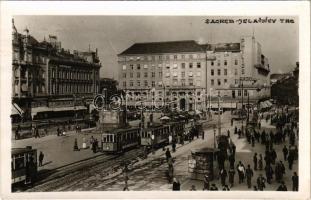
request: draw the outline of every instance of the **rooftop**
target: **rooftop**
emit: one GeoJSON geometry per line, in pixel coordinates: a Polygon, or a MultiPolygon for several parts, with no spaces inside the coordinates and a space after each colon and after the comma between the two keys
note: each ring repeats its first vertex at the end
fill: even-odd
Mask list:
{"type": "Polygon", "coordinates": [[[187,40],[183,41],[173,41],[161,42],[141,43],[136,43],[118,55],[124,55],[143,54],[147,54],[166,53],[187,52],[204,52],[205,50],[196,41],[192,40],[187,40]]]}

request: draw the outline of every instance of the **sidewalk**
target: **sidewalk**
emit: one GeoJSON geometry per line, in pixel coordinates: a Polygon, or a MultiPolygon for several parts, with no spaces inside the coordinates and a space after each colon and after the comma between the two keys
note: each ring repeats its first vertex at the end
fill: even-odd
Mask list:
{"type": "Polygon", "coordinates": [[[79,151],[73,151],[74,144],[74,140],[77,139],[78,143],[78,147],[81,148],[82,146],[83,137],[87,138],[86,139],[87,145],[89,145],[89,138],[92,136],[100,141],[101,141],[101,134],[88,132],[94,129],[93,128],[89,129],[83,129],[81,133],[76,133],[75,131],[71,131],[67,132],[66,136],[49,135],[44,137],[38,138],[31,138],[20,140],[12,140],[12,148],[24,148],[27,146],[32,146],[32,148],[38,150],[38,156],[41,150],[44,155],[43,166],[38,168],[39,171],[44,170],[50,170],[58,168],[68,164],[80,161],[86,159],[103,154],[98,152],[94,154],[91,149],[82,149],[79,151]]]}

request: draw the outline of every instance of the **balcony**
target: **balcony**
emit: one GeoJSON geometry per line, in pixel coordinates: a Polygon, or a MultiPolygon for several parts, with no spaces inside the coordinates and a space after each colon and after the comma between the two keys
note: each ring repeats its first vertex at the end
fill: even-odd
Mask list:
{"type": "Polygon", "coordinates": [[[255,64],[254,67],[257,68],[258,72],[264,75],[268,75],[270,71],[270,69],[265,67],[261,64],[255,64]]]}

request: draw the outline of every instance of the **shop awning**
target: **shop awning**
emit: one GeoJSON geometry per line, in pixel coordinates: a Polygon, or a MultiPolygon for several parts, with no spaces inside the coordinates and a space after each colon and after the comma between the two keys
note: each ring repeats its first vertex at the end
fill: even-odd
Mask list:
{"type": "Polygon", "coordinates": [[[10,106],[12,106],[11,109],[11,115],[18,115],[23,116],[21,115],[25,112],[15,103],[14,103],[10,106]]]}

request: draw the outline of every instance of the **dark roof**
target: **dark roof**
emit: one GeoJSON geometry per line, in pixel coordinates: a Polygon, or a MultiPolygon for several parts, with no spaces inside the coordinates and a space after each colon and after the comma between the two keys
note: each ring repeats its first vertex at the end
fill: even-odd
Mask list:
{"type": "Polygon", "coordinates": [[[166,53],[187,52],[203,52],[204,50],[201,45],[200,45],[196,42],[193,40],[188,40],[186,41],[173,41],[161,42],[141,43],[136,43],[131,46],[120,54],[118,55],[123,55],[142,54],[147,54],[166,53]]]}
{"type": "Polygon", "coordinates": [[[281,74],[275,73],[276,74],[271,74],[270,77],[270,79],[275,79],[279,80],[291,74],[289,73],[285,73],[281,74]]]}

